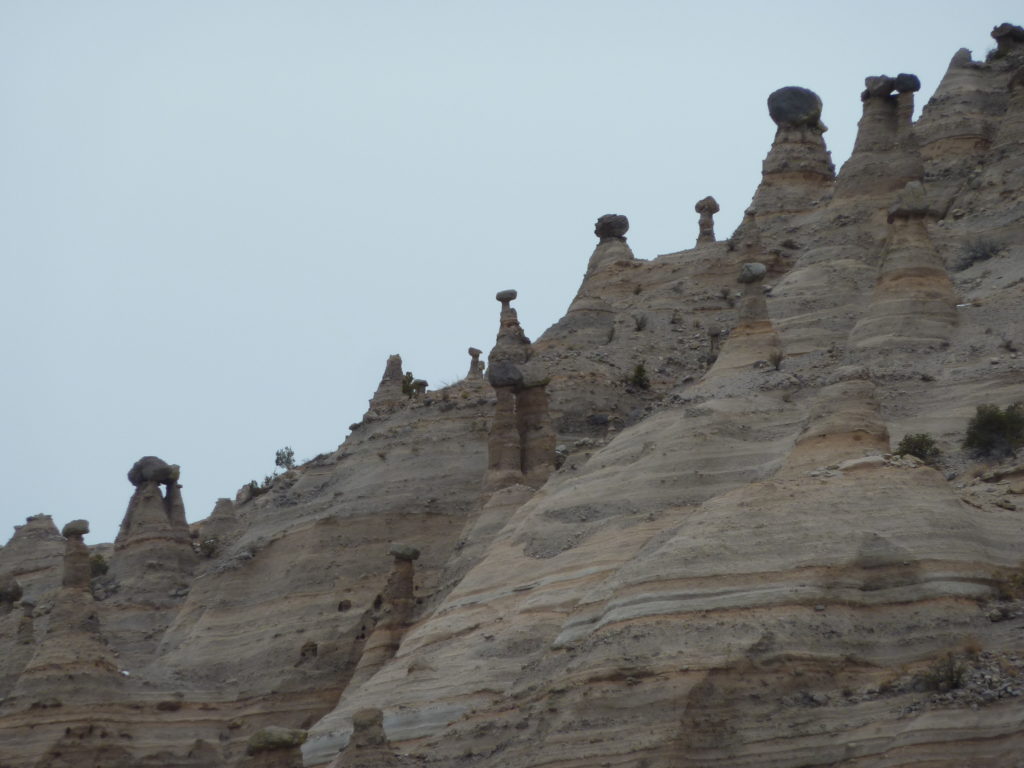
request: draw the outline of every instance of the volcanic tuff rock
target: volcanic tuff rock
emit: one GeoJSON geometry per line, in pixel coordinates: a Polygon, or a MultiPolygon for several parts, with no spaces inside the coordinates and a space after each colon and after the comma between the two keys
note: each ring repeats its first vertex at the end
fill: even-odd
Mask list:
{"type": "Polygon", "coordinates": [[[1020,561],[1024,483],[1020,458],[982,469],[960,443],[977,405],[1024,399],[1024,202],[1024,34],[1006,24],[993,31],[999,47],[985,63],[959,52],[918,122],[911,120],[916,76],[868,76],[855,149],[836,175],[825,142],[821,100],[806,88],[786,87],[768,97],[777,130],[750,207],[730,240],[714,241],[706,203],[698,247],[642,261],[626,245],[627,217],[608,213],[594,227],[599,241],[564,317],[531,343],[503,290],[498,335],[484,376],[476,349],[466,381],[407,398],[400,358],[392,356],[366,416],[338,449],[217,504],[210,518],[187,527],[176,467],[147,456],[131,472],[134,490],[107,574],[86,578],[81,522],[69,523],[62,538],[50,518],[30,518],[0,553],[0,765],[228,768],[244,765],[557,767],[594,766],[1015,765],[1024,746],[1024,605],[1020,561]],[[904,435],[929,432],[942,452],[932,465],[891,451],[904,435]]]}

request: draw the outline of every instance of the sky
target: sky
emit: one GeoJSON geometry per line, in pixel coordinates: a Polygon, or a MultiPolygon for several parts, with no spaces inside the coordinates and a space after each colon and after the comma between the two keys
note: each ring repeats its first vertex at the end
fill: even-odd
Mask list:
{"type": "Polygon", "coordinates": [[[132,490],[125,473],[144,454],[178,464],[189,521],[206,518],[216,500],[273,471],[276,450],[290,445],[300,461],[335,449],[362,415],[392,352],[434,388],[459,380],[468,368],[467,346],[490,350],[498,327],[497,290],[517,288],[520,321],[533,339],[561,316],[577,290],[594,244],[593,222],[606,212],[630,217],[629,243],[639,259],[692,247],[697,234],[696,200],[713,194],[721,206],[715,229],[724,240],[749,204],[775,131],[764,102],[771,91],[788,84],[810,87],[823,98],[827,142],[838,168],[852,149],[865,75],[911,72],[922,78],[921,109],[959,47],[983,59],[998,22],[1024,23],[1020,2],[723,2],[566,0],[464,1],[164,0],[0,0],[0,292],[0,543],[31,514],[50,513],[58,526],[81,517],[92,522],[89,544],[113,540],[132,490]]]}

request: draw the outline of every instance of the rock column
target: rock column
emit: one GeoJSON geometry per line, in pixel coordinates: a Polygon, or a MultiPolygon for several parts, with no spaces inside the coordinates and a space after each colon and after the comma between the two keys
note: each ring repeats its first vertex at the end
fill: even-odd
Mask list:
{"type": "Polygon", "coordinates": [[[908,181],[920,179],[924,169],[912,127],[913,93],[920,89],[920,81],[916,76],[903,73],[894,78],[886,75],[865,77],[865,89],[862,93],[863,113],[858,125],[858,132],[850,158],[843,166],[836,183],[836,199],[879,196],[889,194],[902,188],[908,181]]]}
{"type": "Polygon", "coordinates": [[[599,242],[590,258],[585,278],[591,276],[605,266],[622,261],[633,261],[635,257],[627,244],[625,235],[629,228],[629,222],[626,216],[618,214],[605,214],[600,217],[595,224],[594,234],[599,238],[599,242]]]}
{"type": "Polygon", "coordinates": [[[121,586],[121,595],[127,598],[162,604],[175,590],[186,586],[198,559],[192,546],[179,483],[180,469],[177,465],[170,465],[156,457],[148,456],[139,460],[128,473],[128,479],[135,487],[116,539],[109,573],[121,586]],[[165,486],[167,492],[161,493],[160,486],[165,486]]]}
{"type": "Polygon", "coordinates": [[[469,347],[468,353],[471,358],[470,368],[466,376],[467,380],[475,381],[483,379],[484,363],[480,360],[481,350],[474,347],[469,347]]]}
{"type": "Polygon", "coordinates": [[[719,211],[720,207],[714,197],[708,196],[697,202],[695,206],[695,210],[699,215],[699,233],[696,242],[698,246],[705,243],[715,242],[713,215],[719,211]]]}
{"type": "Polygon", "coordinates": [[[496,406],[488,441],[488,471],[484,483],[485,491],[492,491],[519,483],[537,487],[543,484],[554,467],[555,434],[551,424],[546,389],[547,379],[541,366],[532,357],[531,343],[519,324],[517,314],[510,302],[518,296],[514,289],[498,292],[496,298],[501,304],[500,326],[495,346],[489,355],[487,377],[495,391],[496,406]]]}
{"type": "Polygon", "coordinates": [[[91,568],[89,551],[82,537],[89,532],[88,522],[84,520],[75,520],[63,526],[62,535],[67,539],[64,558],[62,585],[71,588],[89,590],[91,577],[91,568]]]}
{"type": "Polygon", "coordinates": [[[348,685],[349,690],[355,690],[368,680],[396,654],[404,634],[412,619],[415,607],[414,580],[414,563],[420,556],[419,549],[403,544],[393,544],[388,551],[394,559],[388,581],[380,597],[382,612],[364,647],[355,671],[348,685]]]}
{"type": "Polygon", "coordinates": [[[403,389],[403,367],[402,358],[397,353],[389,356],[382,378],[373,396],[369,402],[369,409],[363,420],[370,421],[375,420],[400,408],[404,405],[407,399],[403,389]]]}
{"type": "Polygon", "coordinates": [[[883,251],[883,260],[878,280],[866,313],[851,332],[851,339],[858,348],[906,345],[908,350],[927,351],[929,344],[940,344],[949,340],[956,322],[955,297],[953,287],[942,260],[933,246],[925,224],[929,214],[927,197],[921,182],[908,183],[889,213],[889,236],[883,251]]]}
{"type": "Polygon", "coordinates": [[[755,193],[751,208],[758,219],[806,211],[828,191],[835,176],[835,170],[823,137],[827,128],[821,120],[822,102],[815,92],[796,86],[789,86],[775,91],[768,97],[769,115],[777,126],[776,135],[771,148],[763,163],[761,183],[755,193]]]}

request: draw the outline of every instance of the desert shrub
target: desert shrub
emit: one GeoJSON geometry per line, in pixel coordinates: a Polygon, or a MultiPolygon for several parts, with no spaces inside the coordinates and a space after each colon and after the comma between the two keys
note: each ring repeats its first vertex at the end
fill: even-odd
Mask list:
{"type": "Polygon", "coordinates": [[[957,271],[965,270],[975,263],[988,260],[998,254],[1002,249],[1002,244],[987,238],[976,238],[966,242],[961,248],[960,255],[955,267],[957,271]]]}
{"type": "Polygon", "coordinates": [[[295,467],[294,451],[289,445],[276,451],[275,465],[286,470],[289,470],[295,467]]]}
{"type": "Polygon", "coordinates": [[[912,455],[928,464],[934,463],[940,455],[940,451],[934,439],[927,433],[906,434],[900,442],[895,452],[902,455],[912,455]]]}
{"type": "Polygon", "coordinates": [[[410,371],[406,371],[403,377],[401,386],[403,394],[405,394],[407,398],[411,398],[415,392],[412,384],[415,379],[414,374],[410,371]]]}
{"type": "Polygon", "coordinates": [[[646,390],[650,387],[650,381],[643,363],[638,363],[635,367],[631,375],[627,377],[627,384],[633,387],[646,390]]]}
{"type": "Polygon", "coordinates": [[[639,332],[644,330],[647,326],[648,322],[648,318],[646,314],[641,313],[633,316],[635,331],[639,332]]]}
{"type": "Polygon", "coordinates": [[[969,422],[963,444],[964,448],[973,451],[978,455],[1000,457],[1012,455],[1024,442],[1024,402],[1016,402],[1002,409],[993,404],[985,404],[977,406],[976,413],[969,422]]]}
{"type": "Polygon", "coordinates": [[[920,676],[927,690],[947,691],[956,689],[961,687],[964,681],[966,670],[963,664],[957,661],[953,653],[949,653],[935,662],[920,676]]]}
{"type": "Polygon", "coordinates": [[[109,564],[102,554],[97,553],[90,556],[90,572],[92,577],[95,577],[105,575],[109,569],[109,564]]]}
{"type": "Polygon", "coordinates": [[[1016,569],[1006,569],[995,572],[992,577],[995,595],[999,600],[1015,600],[1024,598],[1024,563],[1016,569]]]}
{"type": "Polygon", "coordinates": [[[768,360],[775,370],[780,370],[782,362],[784,359],[784,353],[780,350],[775,349],[770,354],[768,360]]]}
{"type": "Polygon", "coordinates": [[[214,557],[220,546],[220,540],[216,537],[213,537],[202,540],[199,546],[199,551],[204,557],[209,558],[214,557]]]}

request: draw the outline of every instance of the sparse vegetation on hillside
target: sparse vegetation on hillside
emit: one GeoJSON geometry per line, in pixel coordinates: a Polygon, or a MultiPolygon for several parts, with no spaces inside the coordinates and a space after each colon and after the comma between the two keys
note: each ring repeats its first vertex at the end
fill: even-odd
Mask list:
{"type": "Polygon", "coordinates": [[[290,445],[276,451],[275,465],[286,470],[289,470],[295,467],[294,452],[290,445]]]}
{"type": "Polygon", "coordinates": [[[895,452],[902,455],[912,455],[928,464],[933,464],[939,457],[941,453],[934,440],[928,433],[916,433],[904,435],[895,452]]]}
{"type": "Polygon", "coordinates": [[[414,389],[412,385],[415,378],[414,374],[410,371],[406,371],[403,377],[402,384],[402,391],[408,399],[414,395],[414,389]]]}
{"type": "Polygon", "coordinates": [[[650,381],[645,367],[642,363],[638,363],[635,367],[632,373],[627,379],[627,385],[640,389],[647,390],[650,386],[650,381]]]}
{"type": "Polygon", "coordinates": [[[955,266],[956,271],[963,271],[978,262],[988,260],[1000,253],[1003,247],[1000,243],[991,239],[979,237],[968,241],[962,246],[959,258],[955,266]]]}
{"type": "Polygon", "coordinates": [[[104,575],[109,571],[109,564],[102,554],[97,553],[90,556],[90,573],[93,578],[104,575]]]}
{"type": "Polygon", "coordinates": [[[921,675],[921,679],[924,685],[928,690],[947,691],[960,688],[963,684],[966,671],[965,667],[952,653],[948,653],[931,665],[926,672],[921,675]]]}
{"type": "Polygon", "coordinates": [[[1012,455],[1024,444],[1024,402],[1016,402],[1003,409],[993,404],[985,404],[977,406],[976,413],[969,422],[963,444],[964,448],[973,452],[977,455],[1000,458],[1012,455]]]}

